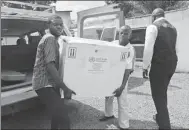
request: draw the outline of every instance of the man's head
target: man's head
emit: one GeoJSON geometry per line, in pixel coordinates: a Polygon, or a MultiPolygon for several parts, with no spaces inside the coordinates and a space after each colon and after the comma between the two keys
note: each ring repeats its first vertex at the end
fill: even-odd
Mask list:
{"type": "Polygon", "coordinates": [[[152,13],[152,22],[154,22],[157,18],[164,17],[165,17],[165,15],[164,10],[160,8],[156,8],[152,13]]]}
{"type": "Polygon", "coordinates": [[[61,17],[57,15],[53,15],[49,17],[48,21],[49,27],[49,31],[54,35],[57,37],[61,35],[63,28],[63,21],[61,17]]]}
{"type": "Polygon", "coordinates": [[[119,37],[120,45],[125,46],[129,43],[129,41],[132,35],[132,30],[130,26],[126,25],[124,27],[123,25],[120,29],[119,33],[119,37]]]}

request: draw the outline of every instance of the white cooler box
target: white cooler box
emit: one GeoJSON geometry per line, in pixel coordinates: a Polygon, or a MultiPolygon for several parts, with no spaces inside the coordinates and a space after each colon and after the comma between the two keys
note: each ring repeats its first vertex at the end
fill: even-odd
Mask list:
{"type": "Polygon", "coordinates": [[[66,37],[62,36],[59,40],[60,48],[60,61],[61,67],[63,64],[63,68],[60,71],[62,75],[63,80],[66,85],[78,94],[72,98],[77,100],[77,97],[103,97],[112,95],[112,92],[122,84],[124,73],[126,66],[126,59],[128,55],[128,50],[121,46],[108,42],[96,40],[92,40],[73,37],[66,37]],[[64,49],[62,49],[62,45],[64,45],[64,49]]]}

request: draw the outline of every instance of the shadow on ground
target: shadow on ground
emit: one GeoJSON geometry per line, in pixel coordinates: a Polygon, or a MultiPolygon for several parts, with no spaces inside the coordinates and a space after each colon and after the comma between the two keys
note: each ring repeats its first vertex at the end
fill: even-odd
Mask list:
{"type": "MultiPolygon", "coordinates": [[[[103,117],[103,112],[96,109],[90,106],[74,100],[70,106],[69,105],[71,123],[72,125],[72,129],[106,129],[108,124],[109,125],[113,125],[112,124],[116,126],[118,125],[117,120],[116,118],[108,121],[106,122],[100,122],[99,119],[102,115],[103,117]]],[[[2,129],[49,129],[50,125],[49,118],[48,120],[47,112],[43,106],[37,108],[28,110],[23,112],[17,113],[12,117],[11,116],[3,117],[2,120],[2,129]]],[[[131,119],[129,122],[131,130],[132,129],[157,129],[157,126],[155,122],[151,121],[143,121],[131,119]]],[[[173,126],[174,129],[181,129],[183,128],[175,127],[173,126]]]]}
{"type": "Polygon", "coordinates": [[[183,88],[173,85],[169,85],[169,88],[167,89],[172,90],[176,90],[181,89],[183,88]]]}
{"type": "MultiPolygon", "coordinates": [[[[149,81],[149,79],[147,79],[136,77],[130,77],[129,81],[128,86],[128,92],[132,94],[144,95],[151,96],[148,94],[143,93],[139,92],[134,93],[136,92],[129,92],[129,90],[131,90],[138,87],[142,86],[146,81],[149,81]]],[[[181,87],[173,85],[170,84],[168,88],[170,91],[174,90],[183,89],[181,87]]]]}
{"type": "Polygon", "coordinates": [[[135,77],[130,77],[128,84],[128,91],[141,86],[147,81],[147,79],[135,77]]]}
{"type": "MultiPolygon", "coordinates": [[[[73,112],[70,117],[71,117],[74,130],[75,129],[105,129],[109,126],[112,125],[116,127],[118,126],[117,118],[104,122],[100,122],[99,119],[102,115],[103,117],[103,112],[91,107],[91,106],[83,104],[79,102],[78,108],[77,111],[73,112]],[[76,113],[78,114],[73,114],[76,113]]],[[[129,122],[131,130],[132,129],[156,129],[157,127],[156,123],[151,121],[143,121],[131,119],[129,122]]]]}
{"type": "Polygon", "coordinates": [[[28,109],[28,110],[16,113],[12,116],[11,115],[3,117],[2,116],[1,124],[1,128],[4,129],[35,129],[40,129],[49,128],[49,123],[50,123],[46,114],[46,112],[44,106],[37,106],[36,108],[28,109]]]}
{"type": "MultiPolygon", "coordinates": [[[[47,129],[50,127],[50,123],[47,114],[46,109],[42,106],[41,106],[34,109],[32,109],[18,113],[16,113],[13,117],[11,116],[3,117],[1,123],[2,129],[47,129]]],[[[72,128],[79,129],[104,129],[108,127],[106,126],[112,124],[117,125],[117,120],[110,121],[106,122],[99,122],[99,118],[103,115],[103,112],[88,105],[82,103],[78,101],[73,100],[73,101],[69,107],[70,112],[70,116],[72,124],[72,128]]],[[[150,94],[134,91],[131,92],[132,89],[142,86],[147,80],[142,78],[132,77],[131,77],[129,81],[128,89],[128,93],[133,94],[151,96],[150,94]]],[[[157,127],[156,123],[151,121],[145,121],[135,120],[131,119],[130,122],[131,129],[156,129],[157,127]]],[[[172,85],[170,85],[168,90],[181,89],[180,87],[172,85]]],[[[181,129],[183,128],[175,127],[173,125],[173,129],[181,129]]]]}
{"type": "Polygon", "coordinates": [[[153,96],[150,94],[141,92],[135,91],[128,91],[128,94],[131,94],[143,96],[153,96]]]}

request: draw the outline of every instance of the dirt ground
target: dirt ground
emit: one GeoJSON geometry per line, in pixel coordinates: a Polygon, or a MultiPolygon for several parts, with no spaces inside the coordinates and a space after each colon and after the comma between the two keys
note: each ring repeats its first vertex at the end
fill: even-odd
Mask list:
{"type": "MultiPolygon", "coordinates": [[[[156,113],[154,105],[152,100],[149,81],[142,78],[142,71],[138,67],[135,71],[129,81],[128,92],[129,113],[130,119],[130,129],[157,129],[157,124],[153,121],[152,116],[156,113]]],[[[172,128],[177,129],[185,129],[189,128],[189,74],[175,73],[173,77],[169,86],[168,93],[168,105],[170,117],[172,128]]],[[[104,98],[86,98],[78,99],[78,101],[74,101],[76,109],[70,109],[70,116],[72,124],[72,129],[99,129],[112,128],[116,128],[117,124],[117,119],[114,119],[107,122],[99,122],[98,119],[103,116],[104,104],[104,98]]],[[[41,108],[32,109],[18,113],[16,113],[13,117],[9,116],[2,119],[2,129],[45,129],[49,128],[49,122],[48,118],[46,114],[47,114],[43,107],[39,107],[41,108]]],[[[117,118],[117,100],[114,100],[114,113],[117,118]]]]}

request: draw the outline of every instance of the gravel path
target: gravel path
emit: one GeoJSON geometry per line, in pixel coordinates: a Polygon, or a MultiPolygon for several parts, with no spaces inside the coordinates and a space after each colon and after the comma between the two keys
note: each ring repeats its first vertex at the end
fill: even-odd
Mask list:
{"type": "MultiPolygon", "coordinates": [[[[156,113],[154,105],[151,97],[150,86],[149,81],[141,78],[141,70],[137,69],[133,74],[129,82],[128,93],[128,97],[130,120],[130,127],[134,129],[156,129],[157,127],[156,123],[152,120],[152,115],[156,113]]],[[[175,73],[171,81],[168,91],[168,105],[172,127],[173,128],[178,129],[185,128],[189,128],[189,74],[175,73]]],[[[107,122],[99,122],[98,119],[103,116],[104,104],[104,99],[100,98],[82,98],[77,101],[73,101],[76,105],[77,109],[70,110],[70,115],[72,123],[72,128],[79,129],[103,129],[107,128],[107,125],[111,125],[116,126],[117,124],[117,120],[111,120],[107,122]]],[[[33,109],[23,112],[17,113],[14,117],[10,117],[2,118],[2,129],[36,129],[49,128],[49,123],[48,119],[46,115],[46,111],[42,107],[40,108],[33,109]]],[[[117,100],[114,100],[114,113],[117,118],[117,100]]]]}

